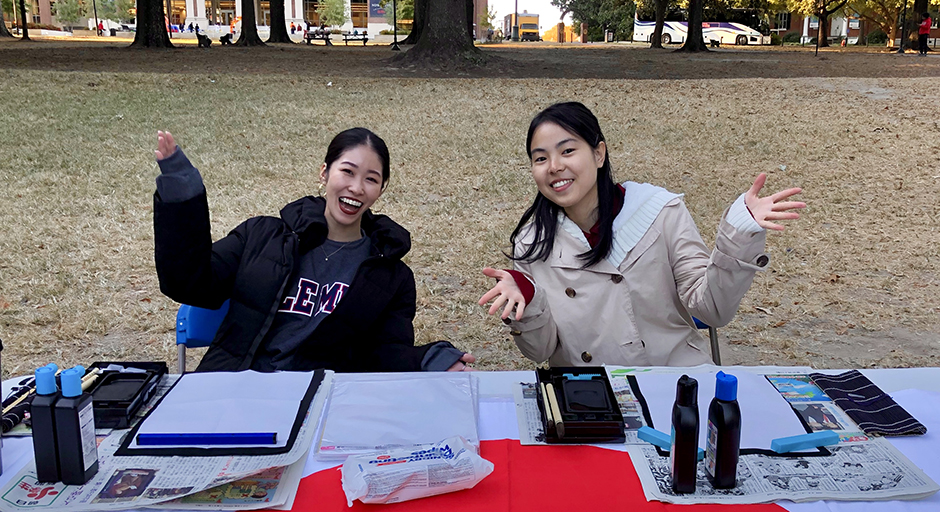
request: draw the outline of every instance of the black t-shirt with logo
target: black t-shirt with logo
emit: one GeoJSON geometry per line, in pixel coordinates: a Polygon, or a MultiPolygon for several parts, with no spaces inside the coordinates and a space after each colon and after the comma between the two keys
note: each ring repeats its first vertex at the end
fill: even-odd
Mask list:
{"type": "Polygon", "coordinates": [[[333,311],[342,299],[362,262],[369,257],[371,248],[370,237],[365,236],[352,242],[336,242],[328,239],[320,246],[300,256],[298,265],[291,277],[274,320],[263,344],[264,351],[257,356],[252,367],[261,371],[270,371],[290,368],[292,359],[303,342],[310,337],[321,321],[333,311]]]}

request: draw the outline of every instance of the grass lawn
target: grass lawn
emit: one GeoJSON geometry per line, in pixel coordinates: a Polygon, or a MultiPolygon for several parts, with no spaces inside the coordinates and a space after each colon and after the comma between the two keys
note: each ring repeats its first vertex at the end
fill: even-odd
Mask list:
{"type": "MultiPolygon", "coordinates": [[[[828,50],[814,58],[808,48],[725,50],[691,57],[626,45],[568,46],[488,46],[485,51],[503,58],[491,69],[464,75],[390,67],[387,48],[287,46],[249,50],[223,48],[140,51],[106,43],[57,41],[0,41],[0,306],[5,375],[22,374],[53,360],[62,366],[104,360],[167,360],[175,368],[174,321],[177,305],[159,293],[153,262],[152,195],[158,170],[153,160],[156,129],[170,129],[205,177],[215,238],[252,215],[275,215],[285,203],[316,191],[318,169],[332,135],[350,126],[367,126],[388,141],[392,157],[391,185],[375,207],[411,230],[414,246],[407,260],[417,276],[418,296],[417,337],[421,343],[445,338],[477,355],[480,369],[532,368],[513,345],[506,328],[475,303],[491,284],[480,272],[484,266],[505,267],[509,233],[534,195],[524,145],[527,123],[538,110],[556,101],[581,100],[601,118],[617,178],[650,182],[682,193],[709,245],[722,212],[763,170],[773,190],[802,185],[809,209],[783,233],[769,235],[770,270],[758,275],[734,322],[719,330],[724,364],[803,364],[819,367],[940,366],[940,288],[937,241],[940,126],[940,58],[828,50]]],[[[202,351],[190,351],[193,366],[202,351]]]]}

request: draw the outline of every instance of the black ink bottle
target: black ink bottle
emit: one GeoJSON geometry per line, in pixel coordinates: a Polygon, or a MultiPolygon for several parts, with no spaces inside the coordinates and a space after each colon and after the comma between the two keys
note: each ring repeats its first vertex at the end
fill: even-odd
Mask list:
{"type": "Polygon", "coordinates": [[[56,434],[59,456],[61,481],[68,485],[82,485],[88,482],[98,469],[97,445],[95,435],[94,416],[92,396],[82,391],[82,377],[86,371],[81,365],[61,372],[62,397],[55,405],[56,434]]]}
{"type": "Polygon", "coordinates": [[[60,477],[59,465],[54,418],[55,406],[60,397],[55,379],[58,369],[57,365],[52,363],[36,369],[34,373],[34,382],[37,389],[30,406],[30,413],[37,480],[41,482],[58,482],[60,477]]]}
{"type": "Polygon", "coordinates": [[[736,471],[739,455],[741,427],[740,410],[736,397],[737,393],[737,378],[719,371],[716,377],[716,389],[715,396],[709,406],[706,444],[705,467],[708,478],[715,489],[726,489],[733,488],[736,483],[736,471]]]}
{"type": "Polygon", "coordinates": [[[699,419],[697,396],[698,387],[696,379],[683,374],[677,382],[676,400],[672,412],[672,423],[670,457],[670,465],[673,490],[677,493],[691,493],[695,491],[697,470],[699,419]]]}

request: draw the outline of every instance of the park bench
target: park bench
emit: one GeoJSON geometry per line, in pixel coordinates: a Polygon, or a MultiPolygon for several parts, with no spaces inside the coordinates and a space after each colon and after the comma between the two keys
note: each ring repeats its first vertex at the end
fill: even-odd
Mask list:
{"type": "Polygon", "coordinates": [[[368,39],[367,33],[363,32],[362,34],[348,34],[350,33],[343,34],[344,43],[348,46],[348,41],[357,41],[361,40],[364,47],[368,39]]]}
{"type": "Polygon", "coordinates": [[[326,46],[332,46],[329,32],[324,32],[317,30],[311,30],[307,31],[304,37],[307,45],[312,44],[312,40],[323,40],[326,46]]]}

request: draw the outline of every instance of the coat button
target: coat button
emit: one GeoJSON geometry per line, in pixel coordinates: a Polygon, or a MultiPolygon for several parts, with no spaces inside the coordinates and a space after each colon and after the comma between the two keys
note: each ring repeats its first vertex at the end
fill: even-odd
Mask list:
{"type": "Polygon", "coordinates": [[[618,274],[616,274],[611,276],[611,281],[616,284],[620,284],[623,280],[623,276],[618,274]]]}
{"type": "Polygon", "coordinates": [[[758,257],[756,261],[756,265],[760,267],[764,267],[768,264],[769,260],[768,256],[764,255],[762,255],[758,257]]]}
{"type": "Polygon", "coordinates": [[[581,358],[583,362],[587,363],[591,362],[593,358],[591,354],[586,351],[581,354],[581,358]]]}
{"type": "Polygon", "coordinates": [[[576,296],[576,292],[572,287],[571,289],[570,287],[565,290],[566,295],[570,298],[574,298],[576,296]]]}

